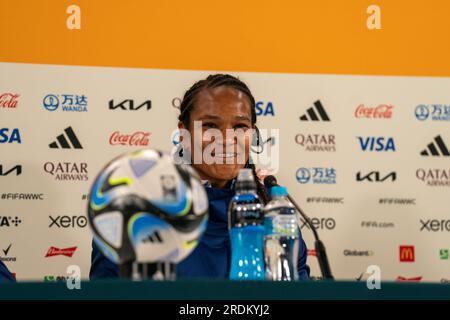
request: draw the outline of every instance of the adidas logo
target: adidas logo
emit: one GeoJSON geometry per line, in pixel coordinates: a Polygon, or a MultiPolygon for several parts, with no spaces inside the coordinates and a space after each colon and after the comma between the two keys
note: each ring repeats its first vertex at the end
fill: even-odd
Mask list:
{"type": "Polygon", "coordinates": [[[420,154],[423,156],[450,156],[450,154],[443,140],[440,135],[439,135],[434,138],[434,141],[428,144],[426,149],[423,150],[420,154]]]}
{"type": "Polygon", "coordinates": [[[303,121],[330,121],[330,119],[327,114],[323,106],[320,101],[321,100],[316,100],[318,101],[314,102],[314,106],[309,108],[304,115],[300,116],[300,120],[303,121]]]}
{"type": "Polygon", "coordinates": [[[163,243],[163,240],[160,235],[158,231],[155,231],[147,237],[143,239],[143,242],[146,243],[163,243]]]}
{"type": "Polygon", "coordinates": [[[64,133],[58,136],[55,141],[49,144],[49,147],[53,149],[60,149],[58,148],[67,149],[83,149],[83,148],[72,128],[73,127],[69,127],[64,130],[64,133]],[[70,141],[71,145],[69,143],[70,141]]]}

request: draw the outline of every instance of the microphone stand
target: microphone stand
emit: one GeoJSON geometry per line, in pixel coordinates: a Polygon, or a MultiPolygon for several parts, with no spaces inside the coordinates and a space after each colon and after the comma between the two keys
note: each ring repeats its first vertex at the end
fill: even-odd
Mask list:
{"type": "MultiPolygon", "coordinates": [[[[299,213],[303,218],[312,231],[315,239],[315,246],[316,254],[319,264],[321,272],[323,279],[330,280],[334,280],[329,263],[325,247],[323,243],[320,239],[318,235],[317,229],[315,227],[312,223],[310,219],[303,211],[293,198],[288,194],[288,200],[292,203],[299,213]]],[[[264,185],[268,188],[275,186],[279,186],[275,177],[270,175],[264,179],[264,185]]]]}
{"type": "Polygon", "coordinates": [[[143,263],[133,262],[132,261],[120,264],[119,269],[120,278],[129,279],[135,281],[141,281],[150,279],[155,280],[172,281],[176,280],[176,264],[168,262],[147,263],[143,263]]]}
{"type": "Polygon", "coordinates": [[[326,249],[323,243],[320,239],[318,235],[317,231],[315,227],[312,223],[309,217],[303,212],[299,206],[292,197],[288,193],[288,199],[294,206],[306,222],[312,231],[315,239],[315,246],[316,254],[319,264],[321,272],[323,279],[330,280],[334,280],[331,270],[326,252],[326,249]]]}

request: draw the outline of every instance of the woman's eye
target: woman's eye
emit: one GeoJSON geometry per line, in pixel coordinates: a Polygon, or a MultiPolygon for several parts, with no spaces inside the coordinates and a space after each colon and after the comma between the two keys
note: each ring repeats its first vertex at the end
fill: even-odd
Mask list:
{"type": "Polygon", "coordinates": [[[245,124],[239,124],[235,126],[234,129],[245,129],[243,130],[249,129],[249,126],[245,124]]]}
{"type": "Polygon", "coordinates": [[[216,125],[213,123],[204,123],[203,126],[205,128],[209,128],[207,129],[212,128],[216,128],[216,125]]]}

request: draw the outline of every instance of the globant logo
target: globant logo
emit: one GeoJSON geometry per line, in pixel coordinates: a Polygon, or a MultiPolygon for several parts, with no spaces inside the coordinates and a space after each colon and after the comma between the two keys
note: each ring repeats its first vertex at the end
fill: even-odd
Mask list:
{"type": "Polygon", "coordinates": [[[299,168],[296,173],[296,177],[297,181],[301,184],[305,184],[309,183],[316,184],[336,184],[336,169],[334,168],[312,167],[314,168],[299,168]]]}
{"type": "Polygon", "coordinates": [[[370,257],[374,255],[374,251],[370,250],[353,250],[347,249],[343,251],[344,256],[364,257],[370,257]]]}

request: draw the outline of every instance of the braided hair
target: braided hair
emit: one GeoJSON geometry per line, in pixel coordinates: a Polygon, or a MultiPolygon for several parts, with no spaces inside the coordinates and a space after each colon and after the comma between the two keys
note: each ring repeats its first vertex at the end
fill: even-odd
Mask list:
{"type": "MultiPolygon", "coordinates": [[[[205,79],[198,81],[189,89],[185,93],[180,105],[180,114],[178,118],[186,128],[189,128],[190,118],[190,112],[192,111],[198,95],[202,90],[213,89],[222,86],[230,87],[241,92],[246,95],[250,102],[251,118],[252,125],[256,125],[256,104],[255,99],[247,85],[236,77],[228,74],[213,74],[215,75],[210,75],[205,79]]],[[[265,205],[269,200],[265,187],[259,180],[256,173],[255,164],[247,163],[246,168],[251,168],[256,182],[258,195],[265,205]]]]}

